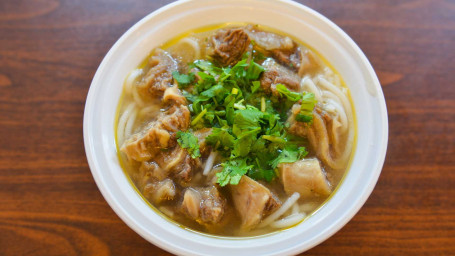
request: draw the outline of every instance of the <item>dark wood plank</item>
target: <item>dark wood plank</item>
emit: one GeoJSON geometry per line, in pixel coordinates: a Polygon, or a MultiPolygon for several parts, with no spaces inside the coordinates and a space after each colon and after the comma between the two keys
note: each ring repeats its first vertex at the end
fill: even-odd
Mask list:
{"type": "MultiPolygon", "coordinates": [[[[104,55],[121,34],[142,17],[171,1],[38,0],[34,1],[2,0],[0,4],[0,145],[0,255],[171,255],[144,240],[125,225],[108,206],[95,185],[86,161],[83,145],[82,122],[85,99],[92,77],[104,55]]],[[[358,44],[369,58],[381,81],[388,106],[390,127],[389,148],[384,168],[375,190],[359,213],[339,232],[322,244],[309,251],[304,255],[455,255],[455,89],[455,2],[449,0],[361,1],[324,1],[310,0],[302,2],[322,13],[342,27],[358,44]]]]}

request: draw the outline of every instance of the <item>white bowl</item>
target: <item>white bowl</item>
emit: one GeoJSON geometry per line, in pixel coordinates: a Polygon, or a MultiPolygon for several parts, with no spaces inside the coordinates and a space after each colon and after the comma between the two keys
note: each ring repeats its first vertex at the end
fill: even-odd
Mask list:
{"type": "Polygon", "coordinates": [[[251,0],[199,0],[197,1],[179,1],[166,6],[148,15],[132,27],[117,41],[104,58],[94,77],[87,98],[84,117],[84,140],[87,157],[94,178],[105,199],[122,220],[145,239],[164,249],[177,254],[198,255],[286,255],[299,253],[320,243],[335,233],[352,218],[364,203],[372,191],[380,174],[386,153],[388,134],[388,125],[386,105],[379,82],[368,60],[353,40],[336,25],[320,14],[307,7],[291,1],[251,0]],[[248,238],[231,238],[210,236],[182,228],[160,216],[146,204],[133,188],[121,168],[117,157],[114,136],[114,130],[116,111],[124,79],[129,72],[138,65],[152,49],[181,33],[195,28],[226,22],[247,22],[261,24],[290,34],[311,46],[324,56],[342,76],[351,92],[357,118],[358,139],[353,162],[346,177],[333,197],[313,215],[295,227],[268,235],[248,238]]]}

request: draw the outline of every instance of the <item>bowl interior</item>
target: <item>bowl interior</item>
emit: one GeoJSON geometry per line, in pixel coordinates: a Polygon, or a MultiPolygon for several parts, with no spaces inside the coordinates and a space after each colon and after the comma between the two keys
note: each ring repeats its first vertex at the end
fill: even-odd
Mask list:
{"type": "Polygon", "coordinates": [[[127,31],[110,50],[99,67],[92,82],[86,104],[84,119],[84,137],[88,161],[97,185],[112,208],[129,226],[146,239],[167,250],[176,253],[217,255],[228,255],[234,253],[241,255],[261,254],[278,255],[294,253],[308,249],[323,241],[342,227],[361,207],[371,192],[377,180],[384,160],[387,143],[387,115],[383,94],[376,76],[366,57],[350,38],[339,28],[321,15],[302,5],[288,1],[238,0],[224,0],[218,1],[200,0],[198,1],[180,1],[169,5],[147,16],[127,31]],[[347,175],[335,194],[318,212],[296,227],[270,235],[246,239],[220,238],[203,235],[184,229],[164,219],[151,209],[134,190],[120,167],[116,152],[114,136],[115,114],[122,89],[124,79],[129,72],[138,65],[151,50],[179,34],[196,28],[227,22],[246,22],[264,25],[287,33],[312,47],[328,60],[341,75],[351,92],[357,119],[357,145],[354,151],[355,156],[347,175]]]}

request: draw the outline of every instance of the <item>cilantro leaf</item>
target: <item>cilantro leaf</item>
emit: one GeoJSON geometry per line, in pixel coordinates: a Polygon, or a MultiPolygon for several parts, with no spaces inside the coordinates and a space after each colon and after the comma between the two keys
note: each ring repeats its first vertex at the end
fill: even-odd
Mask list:
{"type": "Polygon", "coordinates": [[[255,168],[250,169],[247,174],[250,177],[256,180],[265,180],[268,182],[272,181],[277,175],[277,171],[276,173],[275,170],[271,168],[267,165],[264,166],[263,161],[261,164],[261,161],[262,157],[255,159],[255,164],[256,162],[255,168]]]}
{"type": "Polygon", "coordinates": [[[226,120],[229,125],[232,125],[234,121],[235,115],[234,107],[235,101],[235,95],[231,94],[224,99],[224,104],[226,111],[226,120]]]}
{"type": "Polygon", "coordinates": [[[238,139],[235,141],[234,148],[231,153],[233,157],[237,157],[240,156],[244,157],[248,155],[250,151],[252,145],[257,138],[257,134],[260,130],[259,126],[258,128],[255,129],[248,132],[242,133],[241,136],[238,136],[238,139]]]}
{"type": "Polygon", "coordinates": [[[178,131],[176,135],[178,144],[183,148],[187,149],[193,159],[201,156],[199,148],[198,139],[197,137],[190,132],[186,132],[178,131]]]}
{"type": "Polygon", "coordinates": [[[194,73],[190,72],[187,74],[181,74],[177,71],[173,71],[172,74],[173,78],[178,82],[179,88],[185,88],[195,80],[195,76],[194,73]]]}
{"type": "Polygon", "coordinates": [[[199,78],[200,78],[196,87],[198,92],[201,92],[212,87],[212,85],[216,83],[215,77],[213,75],[207,74],[203,72],[198,72],[198,74],[199,78]]]}
{"type": "Polygon", "coordinates": [[[230,160],[223,163],[222,162],[223,169],[222,171],[216,174],[217,178],[217,183],[219,183],[222,187],[228,184],[237,185],[239,182],[242,176],[246,174],[252,167],[253,169],[253,165],[247,165],[246,160],[245,158],[236,158],[230,160]]]}
{"type": "Polygon", "coordinates": [[[211,134],[206,137],[206,141],[209,145],[213,145],[213,146],[217,145],[217,143],[223,148],[232,149],[234,144],[235,138],[229,132],[227,128],[213,128],[211,134]]]}
{"type": "Polygon", "coordinates": [[[265,114],[268,120],[269,126],[266,131],[266,133],[267,135],[280,136],[281,132],[283,131],[284,127],[283,123],[280,120],[280,116],[276,114],[272,114],[269,113],[265,114]]]}
{"type": "Polygon", "coordinates": [[[216,97],[217,100],[220,101],[224,98],[223,96],[228,92],[222,85],[218,84],[217,84],[200,93],[201,96],[206,96],[204,97],[211,98],[216,97]]]}
{"type": "Polygon", "coordinates": [[[251,60],[247,69],[245,77],[249,80],[255,80],[259,79],[260,74],[264,71],[265,71],[264,67],[263,67],[257,63],[252,60],[251,60]]]}
{"type": "Polygon", "coordinates": [[[275,171],[272,169],[251,169],[248,173],[247,172],[248,176],[256,180],[265,180],[268,182],[272,181],[276,176],[277,176],[275,171]]]}
{"type": "Polygon", "coordinates": [[[235,111],[235,115],[233,127],[233,132],[236,136],[240,136],[241,133],[246,130],[252,130],[258,128],[260,119],[264,116],[264,113],[257,109],[253,108],[246,108],[248,109],[241,110],[237,110],[235,111]]]}
{"type": "Polygon", "coordinates": [[[251,147],[251,152],[257,153],[261,153],[265,152],[266,148],[266,143],[267,141],[262,138],[257,138],[253,143],[251,147]]]}
{"type": "Polygon", "coordinates": [[[271,166],[275,169],[280,163],[292,163],[306,156],[308,153],[304,147],[298,147],[297,145],[293,144],[289,144],[285,146],[285,147],[280,153],[277,158],[276,158],[270,162],[271,166]]]}
{"type": "Polygon", "coordinates": [[[260,81],[253,81],[252,83],[251,92],[254,94],[260,87],[260,81]]]}
{"type": "Polygon", "coordinates": [[[204,119],[208,121],[210,122],[208,123],[213,123],[213,121],[215,117],[215,112],[213,111],[206,111],[208,112],[204,115],[204,119]]]}
{"type": "Polygon", "coordinates": [[[281,96],[285,96],[287,99],[293,102],[295,102],[301,99],[302,95],[296,92],[293,92],[288,89],[285,85],[281,84],[277,84],[276,86],[276,90],[280,93],[281,96]]]}
{"type": "Polygon", "coordinates": [[[245,84],[246,83],[250,81],[259,79],[260,76],[263,71],[265,71],[264,67],[263,67],[257,63],[252,60],[248,63],[246,58],[248,58],[248,55],[245,55],[243,59],[240,61],[230,69],[229,74],[240,82],[245,84]]]}
{"type": "Polygon", "coordinates": [[[245,78],[247,73],[246,69],[248,66],[247,62],[246,64],[246,59],[243,59],[233,66],[230,71],[230,75],[236,79],[241,80],[245,78]]]}
{"type": "MultiPolygon", "coordinates": [[[[194,63],[195,66],[204,71],[207,71],[210,75],[214,76],[219,75],[222,71],[222,70],[214,65],[209,61],[205,60],[196,60],[194,63]]],[[[202,71],[201,73],[203,73],[202,71]]]]}

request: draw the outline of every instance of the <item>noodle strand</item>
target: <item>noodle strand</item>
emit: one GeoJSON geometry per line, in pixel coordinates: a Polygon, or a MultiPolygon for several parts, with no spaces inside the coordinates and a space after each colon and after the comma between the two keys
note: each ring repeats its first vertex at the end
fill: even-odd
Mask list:
{"type": "Polygon", "coordinates": [[[294,205],[300,197],[300,195],[298,192],[294,192],[285,202],[279,209],[274,212],[264,219],[262,221],[258,226],[259,228],[267,226],[278,218],[282,215],[294,205]]]}
{"type": "Polygon", "coordinates": [[[123,112],[119,120],[117,130],[118,141],[119,145],[122,145],[124,141],[125,131],[125,127],[131,112],[135,106],[135,103],[133,102],[128,105],[123,112]]]}

